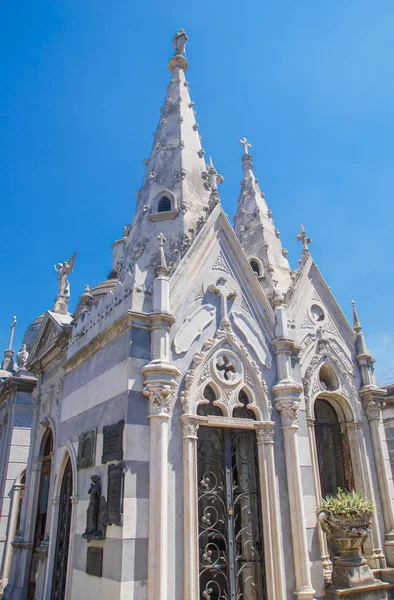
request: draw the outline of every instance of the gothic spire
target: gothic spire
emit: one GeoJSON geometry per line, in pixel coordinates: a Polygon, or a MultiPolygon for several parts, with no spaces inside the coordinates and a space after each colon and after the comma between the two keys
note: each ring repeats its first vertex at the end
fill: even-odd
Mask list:
{"type": "Polygon", "coordinates": [[[279,230],[275,227],[272,217],[272,212],[268,209],[264,194],[260,190],[258,181],[253,172],[254,167],[251,154],[248,153],[252,145],[243,137],[240,142],[244,149],[242,160],[242,165],[244,176],[241,182],[241,189],[235,221],[235,232],[256,274],[260,278],[263,287],[269,298],[274,297],[274,292],[284,294],[288,289],[291,282],[290,274],[291,270],[287,258],[287,249],[282,247],[279,230]]]}
{"type": "Polygon", "coordinates": [[[146,169],[141,189],[137,193],[137,205],[131,229],[126,244],[121,279],[128,270],[134,277],[135,282],[148,288],[154,276],[155,270],[160,264],[159,250],[155,242],[159,234],[163,234],[167,241],[164,249],[168,266],[173,265],[182,257],[203,225],[210,211],[219,200],[217,185],[222,181],[212,163],[206,165],[195,115],[194,104],[190,99],[188,83],[185,74],[189,64],[185,56],[185,46],[188,39],[182,28],[174,37],[173,42],[175,53],[169,61],[171,76],[164,105],[161,109],[161,114],[149,159],[145,161],[146,169]]]}

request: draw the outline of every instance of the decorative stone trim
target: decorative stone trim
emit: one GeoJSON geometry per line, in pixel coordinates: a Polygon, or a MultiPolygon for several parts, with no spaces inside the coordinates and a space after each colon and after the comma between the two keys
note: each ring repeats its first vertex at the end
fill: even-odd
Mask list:
{"type": "Polygon", "coordinates": [[[175,392],[173,385],[155,385],[145,384],[144,387],[143,394],[149,399],[150,413],[151,416],[168,416],[171,410],[172,402],[175,392]]]}
{"type": "Polygon", "coordinates": [[[184,423],[183,426],[183,439],[198,439],[197,432],[198,432],[199,424],[195,423],[184,423]]]}
{"type": "Polygon", "coordinates": [[[282,428],[298,428],[298,420],[299,402],[295,402],[289,405],[280,405],[275,408],[280,412],[281,418],[282,428]]]}
{"type": "Polygon", "coordinates": [[[78,504],[79,498],[79,496],[71,496],[70,498],[71,504],[74,504],[72,505],[78,504]]]}
{"type": "Polygon", "coordinates": [[[275,426],[275,422],[268,422],[256,429],[257,444],[273,444],[274,442],[275,426]]]}
{"type": "Polygon", "coordinates": [[[60,503],[60,497],[53,497],[52,500],[52,505],[59,505],[60,503]]]}

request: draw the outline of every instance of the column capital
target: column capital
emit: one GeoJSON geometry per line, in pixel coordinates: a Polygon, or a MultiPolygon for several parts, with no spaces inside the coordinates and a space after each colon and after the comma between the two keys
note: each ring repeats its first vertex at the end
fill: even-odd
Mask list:
{"type": "Polygon", "coordinates": [[[199,424],[191,422],[183,422],[183,439],[193,439],[197,440],[198,439],[197,432],[198,432],[199,424]]]}
{"type": "Polygon", "coordinates": [[[364,401],[364,408],[368,421],[379,421],[381,416],[381,409],[383,408],[382,403],[374,401],[375,400],[364,401]]]}
{"type": "Polygon", "coordinates": [[[275,422],[267,422],[259,426],[256,429],[257,444],[273,444],[274,442],[275,426],[275,422]]]}
{"type": "Polygon", "coordinates": [[[276,403],[276,410],[280,413],[281,417],[282,429],[293,428],[298,428],[298,420],[299,402],[295,402],[291,403],[283,404],[276,403]]]}

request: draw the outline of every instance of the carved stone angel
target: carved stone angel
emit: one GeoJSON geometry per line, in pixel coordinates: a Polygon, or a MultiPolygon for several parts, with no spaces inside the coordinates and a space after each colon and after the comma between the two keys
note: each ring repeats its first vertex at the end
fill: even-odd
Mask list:
{"type": "Polygon", "coordinates": [[[77,255],[76,251],[67,262],[66,260],[64,263],[58,263],[58,268],[54,264],[54,269],[58,276],[58,295],[63,297],[69,298],[70,294],[70,284],[67,278],[67,276],[73,272],[75,261],[77,255]]]}

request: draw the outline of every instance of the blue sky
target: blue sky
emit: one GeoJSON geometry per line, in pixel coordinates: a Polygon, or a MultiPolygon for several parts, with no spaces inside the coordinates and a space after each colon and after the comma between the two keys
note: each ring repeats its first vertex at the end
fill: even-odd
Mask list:
{"type": "Polygon", "coordinates": [[[275,1],[264,0],[195,2],[111,0],[3,0],[0,6],[1,52],[0,103],[0,193],[2,212],[0,227],[0,347],[6,349],[13,315],[18,319],[14,348],[19,349],[24,331],[34,317],[52,307],[57,287],[53,264],[68,258],[77,249],[79,253],[71,282],[71,310],[87,282],[92,286],[106,278],[111,266],[111,245],[134,215],[135,190],[141,186],[144,157],[148,157],[170,75],[166,65],[172,53],[172,34],[182,26],[188,32],[188,78],[206,153],[211,156],[225,181],[220,190],[225,212],[234,215],[242,172],[240,138],[246,136],[252,144],[255,169],[294,269],[302,249],[295,239],[301,221],[313,240],[310,251],[346,315],[351,316],[350,300],[355,299],[370,349],[378,360],[376,371],[381,381],[394,380],[393,262],[394,172],[394,116],[393,37],[394,3],[390,0],[275,1]]]}

